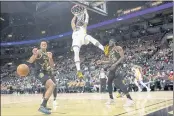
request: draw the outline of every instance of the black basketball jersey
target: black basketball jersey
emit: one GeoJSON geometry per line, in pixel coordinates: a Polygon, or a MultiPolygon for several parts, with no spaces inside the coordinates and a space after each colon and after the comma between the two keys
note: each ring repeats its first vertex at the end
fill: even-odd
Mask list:
{"type": "MultiPolygon", "coordinates": [[[[120,57],[121,57],[119,53],[114,50],[112,46],[111,48],[108,49],[110,49],[109,52],[109,57],[111,61],[117,61],[115,62],[111,62],[113,63],[109,65],[111,66],[118,61],[120,57]]],[[[123,67],[123,62],[125,61],[125,57],[116,67],[116,70],[121,70],[125,67],[123,67]]]]}
{"type": "Polygon", "coordinates": [[[42,71],[51,72],[51,68],[49,64],[49,59],[47,53],[48,52],[44,52],[41,50],[39,50],[39,55],[35,63],[36,65],[36,70],[42,71]]]}
{"type": "Polygon", "coordinates": [[[118,53],[114,50],[113,51],[113,46],[112,48],[108,48],[110,49],[109,53],[109,57],[110,57],[112,61],[118,60],[120,58],[120,54],[118,53]]]}

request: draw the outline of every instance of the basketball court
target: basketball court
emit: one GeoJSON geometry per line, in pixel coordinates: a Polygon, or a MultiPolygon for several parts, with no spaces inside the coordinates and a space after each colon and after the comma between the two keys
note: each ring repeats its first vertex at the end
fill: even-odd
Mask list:
{"type": "MultiPolygon", "coordinates": [[[[48,107],[52,108],[52,112],[51,116],[142,116],[146,115],[153,116],[160,116],[157,114],[164,115],[173,115],[173,92],[171,91],[156,91],[154,92],[132,92],[130,93],[135,103],[133,107],[123,107],[123,106],[126,101],[127,100],[125,96],[121,98],[116,98],[115,96],[115,104],[109,105],[105,104],[109,98],[108,93],[68,93],[58,94],[57,100],[57,104],[58,103],[56,107],[52,107],[53,96],[49,101],[48,106],[48,107]]],[[[45,114],[40,113],[38,110],[40,106],[42,98],[42,94],[26,94],[18,95],[12,94],[10,95],[1,95],[1,115],[4,116],[44,116],[45,114]]],[[[76,1],[78,2],[73,2],[75,6],[75,4],[76,4],[84,6],[89,10],[104,16],[108,15],[106,2],[80,2],[76,1]]],[[[116,96],[116,93],[113,94],[116,96]]]]}
{"type": "MultiPolygon", "coordinates": [[[[159,111],[160,111],[162,115],[163,112],[170,114],[168,115],[172,114],[171,110],[172,112],[171,106],[173,106],[173,95],[172,91],[168,92],[144,92],[138,93],[140,92],[131,93],[132,97],[135,101],[135,105],[132,107],[123,107],[124,102],[125,104],[126,99],[125,97],[121,98],[116,98],[115,100],[115,104],[111,105],[105,105],[108,99],[108,93],[103,94],[97,93],[84,93],[72,94],[74,93],[68,94],[58,94],[57,101],[58,104],[56,108],[53,108],[52,107],[52,98],[48,104],[48,107],[51,107],[52,109],[52,113],[51,116],[129,116],[139,116],[146,115],[159,111]]],[[[42,95],[38,94],[34,95],[2,95],[1,98],[1,110],[2,116],[41,116],[46,115],[37,111],[41,102],[42,95]]]]}

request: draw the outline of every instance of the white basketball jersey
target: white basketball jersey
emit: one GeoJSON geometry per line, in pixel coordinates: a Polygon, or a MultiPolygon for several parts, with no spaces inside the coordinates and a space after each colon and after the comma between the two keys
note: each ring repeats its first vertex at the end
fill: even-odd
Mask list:
{"type": "Polygon", "coordinates": [[[83,27],[79,27],[79,29],[73,32],[72,37],[73,41],[72,46],[76,46],[74,45],[81,47],[82,45],[86,45],[90,43],[89,42],[88,39],[84,38],[86,37],[86,28],[82,26],[83,27]]]}

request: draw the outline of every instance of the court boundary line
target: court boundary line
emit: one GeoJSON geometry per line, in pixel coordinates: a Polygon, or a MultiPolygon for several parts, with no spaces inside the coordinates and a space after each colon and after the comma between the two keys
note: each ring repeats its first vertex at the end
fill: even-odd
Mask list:
{"type": "MultiPolygon", "coordinates": [[[[113,116],[119,116],[130,113],[131,112],[133,112],[144,108],[140,108],[127,112],[121,113],[113,116]]],[[[147,106],[143,107],[146,108],[159,104],[169,101],[174,100],[172,99],[168,100],[167,100],[160,102],[147,106]]],[[[147,115],[146,113],[145,115],[147,115]]]]}
{"type": "MultiPolygon", "coordinates": [[[[156,109],[156,110],[147,114],[144,115],[150,115],[161,110],[165,110],[167,108],[168,109],[174,105],[172,104],[173,105],[169,105],[165,107],[159,108],[161,109],[156,109]]],[[[168,112],[167,113],[168,115],[168,112]]]]}
{"type": "MultiPolygon", "coordinates": [[[[17,102],[3,103],[2,105],[16,104],[25,103],[31,102],[32,100],[28,101],[17,101],[19,102],[15,101],[17,102]]],[[[84,98],[69,98],[71,99],[63,98],[59,99],[61,98],[57,99],[58,101],[61,100],[82,100],[83,99],[84,101],[84,98]]],[[[149,100],[174,100],[170,98],[168,98],[170,99],[164,98],[149,98],[149,100]]],[[[108,98],[103,98],[99,99],[95,98],[94,98],[90,99],[91,100],[108,100],[108,98]]],[[[145,98],[139,98],[135,100],[141,100],[145,98]]],[[[53,98],[49,99],[52,100],[53,100],[53,98]]],[[[89,100],[89,98],[85,98],[88,99],[89,100]]],[[[123,97],[122,99],[124,99],[123,97]]],[[[1,101],[1,103],[2,103],[2,102],[1,101]]]]}

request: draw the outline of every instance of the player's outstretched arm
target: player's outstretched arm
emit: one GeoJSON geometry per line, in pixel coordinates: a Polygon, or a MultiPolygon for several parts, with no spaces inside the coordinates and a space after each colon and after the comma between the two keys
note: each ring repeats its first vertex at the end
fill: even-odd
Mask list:
{"type": "Polygon", "coordinates": [[[76,17],[75,15],[71,21],[71,25],[73,32],[75,29],[75,23],[76,17]]]}
{"type": "Polygon", "coordinates": [[[89,20],[89,16],[86,8],[84,12],[85,14],[85,23],[86,27],[87,27],[89,20]]]}
{"type": "Polygon", "coordinates": [[[33,55],[31,56],[27,62],[30,63],[34,63],[34,62],[37,58],[39,54],[39,50],[36,48],[35,47],[32,51],[33,55]]]}

